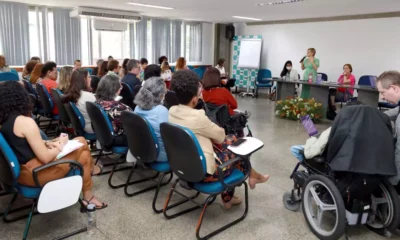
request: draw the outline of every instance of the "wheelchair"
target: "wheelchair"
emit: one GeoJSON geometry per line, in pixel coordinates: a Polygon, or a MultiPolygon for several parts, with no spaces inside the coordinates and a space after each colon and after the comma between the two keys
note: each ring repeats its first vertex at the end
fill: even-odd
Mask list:
{"type": "Polygon", "coordinates": [[[399,197],[393,185],[384,176],[370,175],[332,171],[329,165],[325,160],[325,156],[318,156],[311,159],[305,159],[297,164],[290,177],[294,182],[294,186],[291,192],[286,192],[283,196],[283,203],[286,209],[293,211],[298,211],[302,205],[303,214],[310,229],[317,238],[325,240],[331,240],[338,239],[344,235],[346,230],[346,226],[356,226],[365,225],[371,230],[381,235],[388,237],[395,231],[399,224],[400,220],[400,202],[399,197]],[[305,170],[300,170],[301,166],[305,170]]]}

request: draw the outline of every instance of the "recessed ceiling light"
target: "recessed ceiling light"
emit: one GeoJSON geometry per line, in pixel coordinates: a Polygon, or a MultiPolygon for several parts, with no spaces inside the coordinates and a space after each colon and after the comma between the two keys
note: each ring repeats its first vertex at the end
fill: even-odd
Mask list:
{"type": "Polygon", "coordinates": [[[167,10],[171,10],[175,8],[160,6],[146,4],[136,3],[128,2],[130,3],[126,3],[130,5],[145,7],[154,8],[155,8],[167,10]]]}
{"type": "Polygon", "coordinates": [[[241,19],[250,20],[257,21],[261,21],[262,19],[248,17],[238,16],[233,16],[233,18],[241,19]]]}
{"type": "Polygon", "coordinates": [[[264,3],[260,3],[256,5],[258,6],[266,6],[277,5],[286,4],[300,2],[305,0],[283,0],[281,1],[270,2],[264,3]]]}

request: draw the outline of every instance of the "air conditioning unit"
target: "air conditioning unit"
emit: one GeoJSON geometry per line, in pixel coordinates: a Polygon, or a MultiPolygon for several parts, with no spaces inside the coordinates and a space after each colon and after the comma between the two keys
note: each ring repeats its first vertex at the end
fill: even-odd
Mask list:
{"type": "Polygon", "coordinates": [[[139,13],[135,12],[122,11],[118,10],[104,9],[98,8],[82,7],[78,7],[69,13],[70,17],[90,17],[96,19],[100,18],[101,19],[108,19],[108,20],[112,19],[113,21],[138,22],[142,20],[142,18],[139,13]]]}
{"type": "Polygon", "coordinates": [[[99,19],[95,19],[93,23],[94,29],[98,31],[126,31],[128,26],[127,22],[120,22],[103,20],[99,19]]]}

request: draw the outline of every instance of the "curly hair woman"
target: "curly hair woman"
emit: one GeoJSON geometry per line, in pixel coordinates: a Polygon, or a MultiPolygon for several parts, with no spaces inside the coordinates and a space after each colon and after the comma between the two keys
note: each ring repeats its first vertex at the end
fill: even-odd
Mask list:
{"type": "MultiPolygon", "coordinates": [[[[31,117],[32,106],[27,93],[20,83],[12,81],[8,81],[0,84],[0,110],[1,108],[0,117],[1,133],[13,150],[21,166],[20,176],[17,181],[22,185],[35,187],[36,185],[33,179],[32,170],[40,166],[56,161],[56,156],[60,153],[64,146],[68,141],[68,136],[61,135],[60,137],[51,141],[43,141],[40,132],[39,128],[36,123],[31,117]]],[[[91,174],[97,174],[101,172],[100,167],[94,168],[93,162],[86,140],[81,137],[76,139],[84,145],[61,159],[74,159],[83,165],[84,170],[83,183],[83,201],[86,206],[90,203],[95,204],[97,209],[102,209],[108,206],[94,197],[92,190],[93,183],[91,178],[91,174]]],[[[70,171],[70,167],[65,164],[52,167],[38,175],[40,184],[43,185],[51,181],[62,178],[70,171]]]]}

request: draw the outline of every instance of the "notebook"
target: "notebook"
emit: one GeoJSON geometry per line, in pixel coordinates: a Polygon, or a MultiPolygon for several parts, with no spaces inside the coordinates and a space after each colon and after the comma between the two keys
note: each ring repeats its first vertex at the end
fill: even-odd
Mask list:
{"type": "Polygon", "coordinates": [[[314,136],[318,134],[318,131],[315,126],[312,120],[309,115],[306,115],[300,118],[300,119],[304,127],[308,133],[310,137],[314,136]]]}
{"type": "Polygon", "coordinates": [[[70,153],[83,146],[84,145],[77,140],[69,140],[67,144],[64,147],[62,151],[58,154],[56,158],[57,160],[62,158],[70,153]]]}

